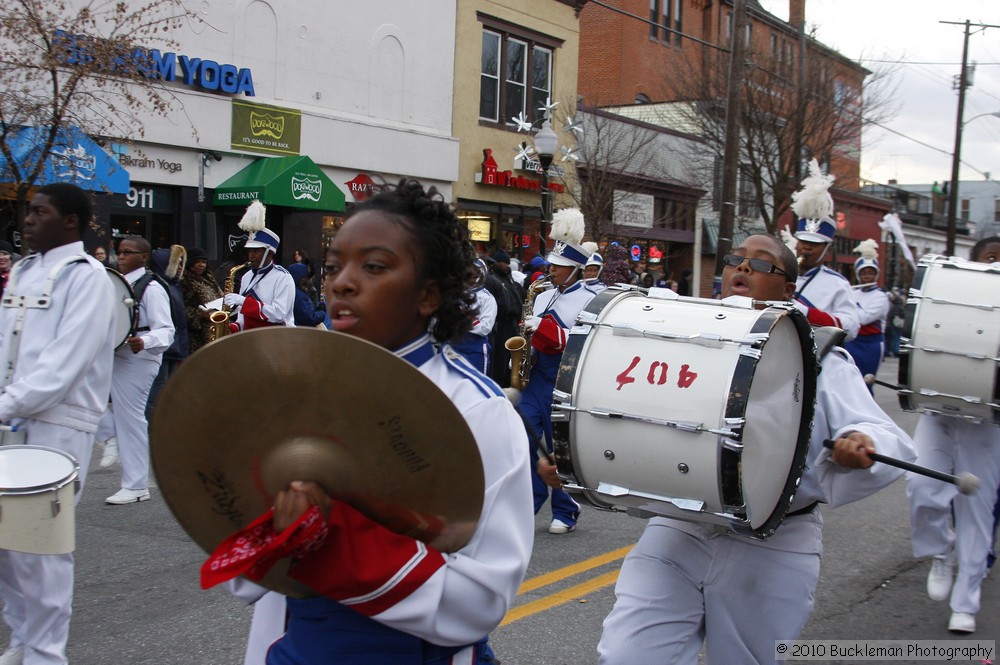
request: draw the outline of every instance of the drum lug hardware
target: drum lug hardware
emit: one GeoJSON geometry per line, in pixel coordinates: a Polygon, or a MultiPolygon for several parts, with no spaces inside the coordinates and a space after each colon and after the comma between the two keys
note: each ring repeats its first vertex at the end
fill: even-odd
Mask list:
{"type": "Polygon", "coordinates": [[[726,449],[735,452],[741,452],[744,448],[744,444],[730,438],[723,438],[722,442],[722,446],[726,449]]]}
{"type": "Polygon", "coordinates": [[[677,465],[677,468],[680,473],[685,474],[689,472],[689,468],[687,464],[682,462],[677,465]]]}
{"type": "Polygon", "coordinates": [[[762,353],[762,349],[745,346],[739,350],[740,355],[751,357],[756,360],[760,359],[762,353]]]}
{"type": "Polygon", "coordinates": [[[604,458],[607,460],[611,461],[615,459],[615,455],[614,451],[610,450],[605,450],[604,453],[604,458]]]}
{"type": "Polygon", "coordinates": [[[58,498],[54,498],[51,503],[52,517],[55,518],[58,516],[61,511],[61,504],[58,498]]]}
{"type": "Polygon", "coordinates": [[[641,307],[642,311],[651,311],[653,310],[653,306],[648,304],[641,307]]]}
{"type": "Polygon", "coordinates": [[[727,315],[724,313],[717,313],[714,318],[717,320],[723,320],[727,318],[727,315]]]}

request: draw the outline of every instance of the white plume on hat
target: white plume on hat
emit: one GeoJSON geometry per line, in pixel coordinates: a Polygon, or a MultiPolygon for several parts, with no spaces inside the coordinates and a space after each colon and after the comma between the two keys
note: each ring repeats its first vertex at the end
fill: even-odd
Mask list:
{"type": "Polygon", "coordinates": [[[584,217],[581,211],[577,208],[567,208],[556,211],[553,215],[551,230],[549,236],[551,240],[579,245],[583,238],[585,230],[584,217]]]}
{"type": "Polygon", "coordinates": [[[799,219],[833,221],[834,202],[828,190],[835,180],[833,176],[822,174],[818,162],[814,157],[809,164],[810,175],[803,180],[801,189],[793,194],[791,208],[799,219]]]}
{"type": "Polygon", "coordinates": [[[244,215],[238,225],[242,230],[252,234],[265,228],[266,207],[260,201],[254,200],[248,207],[244,215]]]}
{"type": "Polygon", "coordinates": [[[858,253],[865,259],[878,259],[878,243],[873,239],[866,239],[858,244],[853,250],[853,252],[858,253]]]}
{"type": "Polygon", "coordinates": [[[582,243],[583,248],[587,253],[592,254],[597,253],[599,247],[598,243],[592,241],[582,243]]]}

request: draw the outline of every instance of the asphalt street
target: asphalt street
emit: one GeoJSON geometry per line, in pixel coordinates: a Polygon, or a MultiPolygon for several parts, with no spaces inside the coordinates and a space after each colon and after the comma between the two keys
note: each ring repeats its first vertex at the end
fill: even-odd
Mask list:
{"type": "MultiPolygon", "coordinates": [[[[119,468],[98,469],[96,452],[77,515],[77,576],[69,658],[76,665],[241,665],[252,610],[220,589],[200,590],[197,571],[206,557],[177,524],[156,488],[151,501],[124,506],[107,506],[102,501],[118,489],[119,468]]],[[[907,504],[902,481],[875,496],[836,510],[825,510],[825,551],[815,610],[801,639],[872,639],[947,640],[957,638],[945,629],[949,614],[947,603],[928,600],[924,588],[929,564],[910,556],[907,504]]],[[[505,665],[568,664],[595,663],[602,621],[614,602],[613,586],[623,555],[641,534],[643,520],[585,507],[578,531],[564,535],[547,534],[548,514],[537,516],[534,556],[523,588],[504,624],[491,637],[498,656],[505,665]]],[[[1000,573],[984,582],[977,639],[996,639],[1000,632],[1000,573]]],[[[900,411],[894,391],[876,387],[878,402],[910,433],[918,416],[900,411]]],[[[894,381],[898,361],[889,359],[879,377],[894,381]]],[[[5,626],[0,626],[0,645],[9,637],[5,626]]]]}

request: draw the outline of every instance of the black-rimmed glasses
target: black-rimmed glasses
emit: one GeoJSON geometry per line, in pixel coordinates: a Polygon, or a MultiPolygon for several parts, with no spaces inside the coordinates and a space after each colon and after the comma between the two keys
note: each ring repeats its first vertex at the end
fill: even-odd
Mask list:
{"type": "Polygon", "coordinates": [[[748,261],[751,269],[757,272],[769,273],[777,273],[783,275],[789,274],[768,261],[762,259],[752,258],[731,254],[723,256],[723,263],[732,267],[739,267],[744,261],[748,261]]]}

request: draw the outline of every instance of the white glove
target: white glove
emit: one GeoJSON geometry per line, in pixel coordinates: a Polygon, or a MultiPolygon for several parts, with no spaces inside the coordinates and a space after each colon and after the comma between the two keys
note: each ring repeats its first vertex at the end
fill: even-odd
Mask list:
{"type": "Polygon", "coordinates": [[[245,299],[243,295],[232,293],[225,295],[224,300],[225,305],[231,307],[241,307],[245,299]]]}
{"type": "Polygon", "coordinates": [[[537,329],[541,322],[541,318],[536,316],[530,316],[525,318],[525,329],[531,333],[534,333],[537,329]]]}

